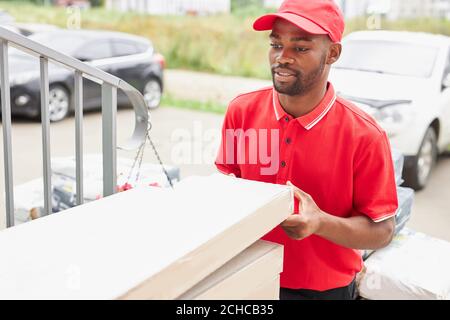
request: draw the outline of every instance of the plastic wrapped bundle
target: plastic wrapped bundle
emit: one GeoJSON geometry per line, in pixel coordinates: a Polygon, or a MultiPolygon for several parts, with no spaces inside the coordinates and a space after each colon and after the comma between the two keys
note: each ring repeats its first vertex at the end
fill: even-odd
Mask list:
{"type": "Polygon", "coordinates": [[[431,300],[450,299],[450,278],[448,274],[450,267],[450,243],[406,228],[397,235],[389,246],[374,253],[365,261],[365,268],[361,274],[358,288],[360,296],[366,299],[376,300],[380,299],[387,300],[431,300]]]}
{"type": "MultiPolygon", "coordinates": [[[[414,192],[411,188],[398,187],[397,190],[399,207],[398,207],[395,219],[396,219],[395,234],[396,236],[402,231],[406,224],[410,220],[414,196],[414,192]]],[[[367,260],[374,251],[372,250],[362,250],[362,256],[363,260],[367,260]]]]}
{"type": "MultiPolygon", "coordinates": [[[[76,180],[75,176],[76,168],[75,158],[71,157],[59,158],[52,159],[53,185],[53,212],[58,212],[75,206],[76,202],[76,180]]],[[[136,168],[132,171],[133,163],[133,159],[117,158],[117,185],[118,191],[125,191],[132,188],[140,186],[152,186],[169,187],[169,182],[160,165],[144,163],[141,165],[140,169],[136,168]]],[[[96,200],[102,197],[103,184],[102,155],[89,155],[84,157],[84,202],[96,200]]],[[[180,181],[180,173],[178,167],[164,166],[172,182],[180,181]]]]}
{"type": "MultiPolygon", "coordinates": [[[[76,165],[74,157],[52,158],[52,211],[55,213],[76,206],[76,165]]],[[[140,170],[131,170],[133,163],[132,159],[117,158],[117,185],[118,191],[124,191],[139,186],[153,186],[168,187],[169,183],[161,167],[155,164],[142,163],[140,170]]],[[[14,188],[15,200],[15,224],[20,224],[42,216],[44,203],[43,180],[39,178],[17,186],[14,188]]],[[[84,157],[84,201],[89,202],[101,198],[103,189],[102,170],[102,155],[88,155],[84,157]]],[[[172,182],[174,183],[180,180],[180,172],[178,167],[164,166],[172,182]]]]}
{"type": "Polygon", "coordinates": [[[370,257],[370,255],[374,253],[376,251],[372,250],[362,250],[361,252],[362,258],[364,261],[370,257]]]}
{"type": "Polygon", "coordinates": [[[397,186],[401,185],[403,183],[402,174],[404,162],[404,157],[401,152],[395,149],[392,150],[392,156],[394,165],[396,184],[397,186]]]}
{"type": "Polygon", "coordinates": [[[414,196],[414,190],[410,189],[411,188],[398,187],[397,190],[399,206],[396,216],[396,221],[395,234],[397,235],[405,226],[407,222],[410,219],[414,196]]]}

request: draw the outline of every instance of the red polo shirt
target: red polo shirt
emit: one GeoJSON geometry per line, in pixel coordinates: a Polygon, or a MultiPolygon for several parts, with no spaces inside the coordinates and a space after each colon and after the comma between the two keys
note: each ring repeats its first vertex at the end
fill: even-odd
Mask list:
{"type": "MultiPolygon", "coordinates": [[[[222,142],[216,162],[217,168],[224,173],[232,173],[241,178],[285,185],[288,180],[311,195],[321,210],[329,214],[341,217],[364,215],[377,222],[394,216],[398,206],[394,172],[389,142],[386,134],[373,119],[348,101],[336,96],[332,85],[328,84],[326,95],[316,108],[308,114],[295,119],[286,113],[279,103],[278,94],[272,87],[241,95],[230,103],[224,122],[222,133],[222,142]]],[[[359,251],[343,247],[318,236],[314,235],[300,241],[289,239],[279,225],[262,239],[285,245],[284,271],[281,275],[281,287],[296,289],[309,289],[322,291],[340,287],[347,286],[361,269],[362,261],[359,251]]]]}

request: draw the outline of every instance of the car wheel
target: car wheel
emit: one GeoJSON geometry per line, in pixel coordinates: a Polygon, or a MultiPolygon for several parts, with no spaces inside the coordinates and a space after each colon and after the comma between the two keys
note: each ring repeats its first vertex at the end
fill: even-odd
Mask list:
{"type": "Polygon", "coordinates": [[[49,118],[51,122],[57,122],[63,120],[69,114],[70,108],[70,95],[67,89],[60,85],[51,85],[49,91],[49,118]]]}
{"type": "Polygon", "coordinates": [[[417,191],[423,189],[426,185],[437,160],[438,151],[437,146],[437,137],[434,129],[431,126],[426,132],[418,153],[416,157],[412,157],[410,165],[407,167],[405,167],[404,173],[404,177],[405,181],[404,185],[412,188],[417,191]]]}
{"type": "Polygon", "coordinates": [[[155,79],[151,79],[146,82],[143,92],[144,99],[149,109],[155,109],[160,105],[162,96],[162,88],[160,83],[155,79]]]}

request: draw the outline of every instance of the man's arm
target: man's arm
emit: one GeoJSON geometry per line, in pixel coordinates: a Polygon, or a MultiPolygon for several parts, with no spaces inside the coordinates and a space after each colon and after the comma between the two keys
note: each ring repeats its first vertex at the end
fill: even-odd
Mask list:
{"type": "Polygon", "coordinates": [[[395,218],[393,217],[381,222],[374,222],[369,218],[365,216],[361,216],[348,218],[343,218],[337,217],[324,213],[322,217],[323,221],[317,235],[340,245],[354,249],[367,249],[376,250],[387,246],[391,241],[394,233],[395,225],[395,218]]]}
{"type": "Polygon", "coordinates": [[[361,216],[346,218],[337,217],[324,212],[319,208],[310,195],[289,183],[293,187],[295,196],[299,201],[299,208],[300,214],[294,214],[281,224],[281,226],[290,238],[300,240],[314,234],[342,246],[354,249],[379,249],[388,245],[391,241],[394,233],[395,225],[395,218],[393,217],[381,222],[374,222],[369,218],[365,216],[361,216]]]}

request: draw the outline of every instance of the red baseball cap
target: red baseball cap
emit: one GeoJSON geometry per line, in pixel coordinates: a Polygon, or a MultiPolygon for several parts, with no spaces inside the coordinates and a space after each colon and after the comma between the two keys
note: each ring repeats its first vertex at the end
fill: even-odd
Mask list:
{"type": "Polygon", "coordinates": [[[288,21],[309,33],[314,34],[321,34],[328,35],[333,42],[341,42],[345,26],[344,17],[342,12],[334,0],[285,0],[281,5],[277,13],[269,14],[263,16],[259,18],[254,22],[253,27],[256,31],[260,31],[271,30],[276,19],[281,18],[288,21]]]}

